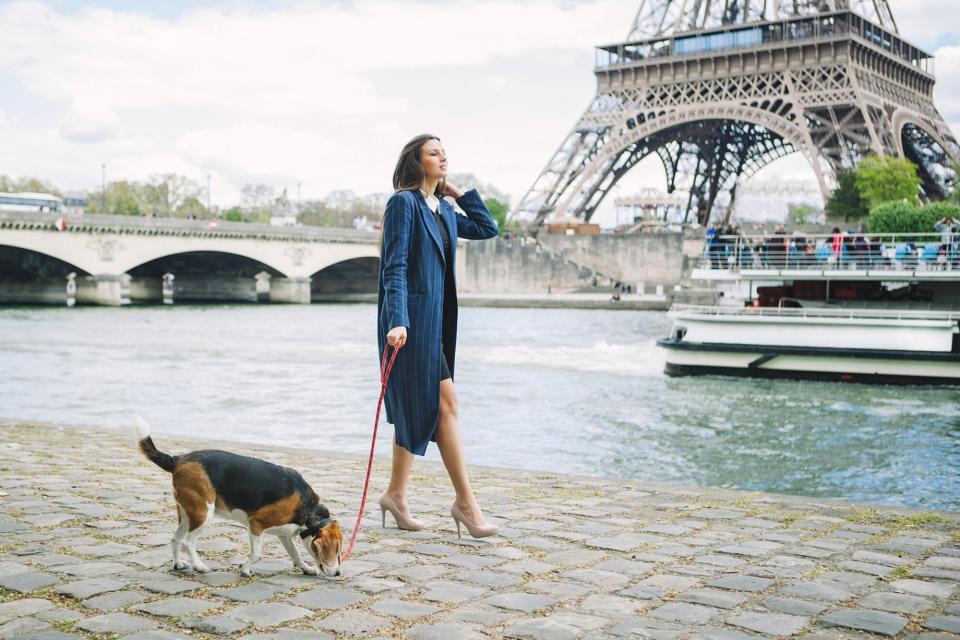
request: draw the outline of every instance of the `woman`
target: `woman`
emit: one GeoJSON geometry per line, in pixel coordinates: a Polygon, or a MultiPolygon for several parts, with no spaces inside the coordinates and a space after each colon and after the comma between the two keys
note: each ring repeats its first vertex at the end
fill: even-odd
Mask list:
{"type": "Polygon", "coordinates": [[[447,159],[439,139],[431,135],[421,135],[408,142],[401,152],[392,181],[396,192],[388,201],[383,221],[378,306],[378,339],[381,354],[386,343],[402,350],[396,360],[385,397],[386,419],[396,426],[390,485],[379,501],[384,524],[386,511],[391,512],[399,529],[422,530],[423,524],[411,516],[407,502],[407,486],[414,455],[423,455],[430,441],[436,441],[457,496],[450,510],[459,534],[462,523],[474,538],[496,534],[497,527],[487,523],[471,489],[459,430],[457,398],[453,382],[457,321],[457,304],[454,270],[457,238],[485,239],[497,236],[499,229],[475,189],[465,193],[446,181],[447,159]],[[468,217],[458,215],[443,198],[452,195],[468,217]]]}

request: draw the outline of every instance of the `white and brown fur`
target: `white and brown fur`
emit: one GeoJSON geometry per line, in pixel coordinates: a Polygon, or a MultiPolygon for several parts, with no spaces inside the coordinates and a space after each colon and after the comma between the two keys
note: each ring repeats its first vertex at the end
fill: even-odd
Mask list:
{"type": "Polygon", "coordinates": [[[296,567],[309,575],[340,576],[340,557],[343,539],[340,527],[298,471],[258,459],[216,450],[205,450],[174,456],[158,451],[153,442],[146,422],[137,417],[137,438],[139,449],[147,458],[172,475],[173,495],[177,505],[179,525],[171,541],[174,568],[206,572],[209,568],[196,552],[196,544],[205,526],[215,515],[244,525],[249,531],[250,548],[248,557],[240,566],[240,574],[251,576],[250,566],[260,559],[263,534],[268,533],[278,537],[296,567]],[[304,563],[294,542],[294,536],[299,536],[308,552],[318,563],[320,569],[304,563]],[[181,559],[181,545],[186,548],[190,563],[181,559]]]}

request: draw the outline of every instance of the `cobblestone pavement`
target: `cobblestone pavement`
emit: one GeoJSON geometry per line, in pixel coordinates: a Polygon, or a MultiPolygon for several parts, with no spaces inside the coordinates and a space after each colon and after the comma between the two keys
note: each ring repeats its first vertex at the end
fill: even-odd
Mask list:
{"type": "MultiPolygon", "coordinates": [[[[458,539],[447,511],[453,495],[441,466],[421,462],[415,467],[413,509],[429,526],[419,534],[381,527],[379,511],[368,511],[357,549],[338,579],[304,576],[294,571],[279,542],[270,537],[252,578],[241,578],[236,568],[246,551],[245,530],[221,520],[209,528],[199,548],[214,570],[204,575],[172,571],[169,542],[175,523],[169,476],[135,452],[132,433],[0,421],[0,638],[49,639],[128,637],[143,640],[224,637],[289,640],[359,637],[459,640],[469,638],[632,638],[722,640],[792,636],[811,640],[889,636],[934,640],[960,638],[960,582],[960,514],[872,508],[831,501],[493,469],[474,469],[475,484],[488,516],[501,524],[501,535],[484,540],[458,539]]],[[[352,526],[366,459],[355,456],[186,440],[154,434],[161,450],[176,453],[217,445],[298,468],[346,528],[352,526]]],[[[373,500],[386,485],[387,460],[380,460],[374,470],[373,500]]]]}

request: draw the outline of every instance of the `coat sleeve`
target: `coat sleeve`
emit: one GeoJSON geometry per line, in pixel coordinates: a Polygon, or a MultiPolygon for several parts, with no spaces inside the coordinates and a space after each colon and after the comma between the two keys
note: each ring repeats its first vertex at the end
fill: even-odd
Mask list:
{"type": "Polygon", "coordinates": [[[494,237],[500,233],[496,222],[492,217],[476,190],[471,189],[455,200],[468,216],[456,215],[457,231],[458,237],[469,239],[486,239],[494,237]]]}
{"type": "Polygon", "coordinates": [[[389,328],[401,326],[410,327],[408,311],[407,271],[413,214],[413,206],[403,192],[398,192],[391,197],[387,203],[382,230],[382,242],[383,282],[388,323],[389,328]]]}

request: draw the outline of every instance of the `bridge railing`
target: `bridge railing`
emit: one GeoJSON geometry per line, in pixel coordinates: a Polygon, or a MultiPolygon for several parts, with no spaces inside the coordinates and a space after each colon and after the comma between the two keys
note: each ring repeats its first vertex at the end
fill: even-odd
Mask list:
{"type": "Polygon", "coordinates": [[[867,271],[871,272],[918,271],[960,271],[960,229],[956,228],[951,232],[885,234],[861,233],[815,234],[717,235],[708,237],[697,267],[701,271],[736,274],[765,272],[820,272],[867,271]]]}
{"type": "Polygon", "coordinates": [[[195,235],[281,239],[298,239],[306,241],[331,241],[376,242],[380,232],[344,228],[305,226],[276,226],[257,223],[235,222],[220,220],[197,220],[163,217],[147,217],[102,214],[85,214],[80,217],[66,217],[61,214],[49,213],[0,212],[0,228],[24,228],[37,229],[52,228],[58,217],[66,220],[66,231],[95,231],[121,233],[169,235],[195,235]]]}

